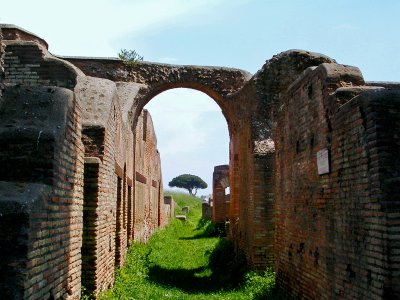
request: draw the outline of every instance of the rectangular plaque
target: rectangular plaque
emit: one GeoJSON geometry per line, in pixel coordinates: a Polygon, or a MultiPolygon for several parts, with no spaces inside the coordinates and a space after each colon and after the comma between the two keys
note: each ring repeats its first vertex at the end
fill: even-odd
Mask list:
{"type": "Polygon", "coordinates": [[[317,152],[317,159],[318,173],[319,175],[326,174],[330,172],[329,163],[329,150],[326,148],[323,149],[317,152]]]}

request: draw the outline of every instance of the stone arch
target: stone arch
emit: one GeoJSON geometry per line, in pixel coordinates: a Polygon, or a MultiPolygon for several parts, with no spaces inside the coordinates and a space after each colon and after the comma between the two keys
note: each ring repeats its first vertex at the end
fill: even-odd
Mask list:
{"type": "Polygon", "coordinates": [[[227,102],[225,98],[221,94],[216,91],[205,85],[194,82],[186,82],[170,83],[168,82],[163,84],[157,85],[156,87],[152,87],[144,86],[140,87],[138,92],[135,96],[132,107],[129,113],[130,123],[133,129],[136,127],[136,123],[140,114],[145,106],[147,104],[155,97],[164,92],[175,89],[180,88],[185,88],[197,91],[202,93],[208,96],[219,106],[228,126],[228,131],[230,135],[233,125],[236,119],[234,112],[231,107],[227,102]]]}
{"type": "Polygon", "coordinates": [[[237,118],[234,96],[248,83],[252,76],[249,72],[238,69],[222,67],[193,66],[185,65],[172,65],[149,62],[138,62],[136,66],[132,69],[127,69],[121,60],[108,58],[109,59],[73,57],[59,57],[70,62],[81,70],[86,76],[90,76],[108,79],[117,83],[123,83],[136,86],[134,93],[134,99],[132,107],[129,112],[130,122],[134,129],[136,120],[145,105],[155,96],[165,91],[175,88],[187,88],[196,90],[204,93],[210,97],[220,106],[224,116],[227,121],[230,134],[237,118]]]}

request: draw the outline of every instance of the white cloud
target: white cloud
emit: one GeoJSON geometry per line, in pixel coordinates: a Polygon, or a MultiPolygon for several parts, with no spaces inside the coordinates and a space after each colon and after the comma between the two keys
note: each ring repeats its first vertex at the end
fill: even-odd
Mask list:
{"type": "MultiPolygon", "coordinates": [[[[220,112],[220,108],[211,98],[204,94],[199,92],[187,89],[175,89],[163,93],[154,98],[146,107],[150,112],[153,119],[158,141],[158,145],[163,155],[190,153],[204,147],[207,143],[207,137],[213,134],[208,132],[204,129],[206,128],[211,131],[210,126],[202,126],[202,122],[207,122],[207,113],[220,112]]],[[[221,122],[225,121],[221,112],[221,122]]]]}

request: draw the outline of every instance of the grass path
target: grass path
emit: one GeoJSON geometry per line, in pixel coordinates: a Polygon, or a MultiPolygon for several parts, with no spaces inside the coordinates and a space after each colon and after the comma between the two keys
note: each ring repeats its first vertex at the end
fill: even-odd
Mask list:
{"type": "Polygon", "coordinates": [[[260,275],[250,272],[246,272],[245,263],[242,256],[234,254],[231,244],[227,241],[218,237],[212,236],[213,228],[212,223],[201,219],[201,200],[184,194],[173,193],[173,197],[178,205],[177,211],[183,206],[189,206],[190,210],[187,221],[174,220],[164,229],[157,231],[146,245],[140,244],[135,244],[129,249],[125,266],[117,272],[117,276],[114,288],[102,295],[101,299],[105,300],[114,299],[132,300],[161,299],[233,299],[278,299],[271,298],[274,293],[274,274],[270,272],[260,275]]]}

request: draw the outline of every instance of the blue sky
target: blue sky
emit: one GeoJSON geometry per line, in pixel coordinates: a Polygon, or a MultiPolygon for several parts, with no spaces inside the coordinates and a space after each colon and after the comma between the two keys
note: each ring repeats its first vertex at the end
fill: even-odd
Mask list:
{"type": "MultiPolygon", "coordinates": [[[[214,65],[240,68],[254,73],[273,55],[289,49],[302,49],[326,54],[341,63],[359,67],[368,81],[400,81],[400,0],[338,0],[332,1],[312,0],[161,0],[131,1],[127,0],[107,1],[23,1],[2,1],[0,13],[0,23],[12,23],[39,35],[48,42],[52,53],[64,55],[115,57],[121,48],[134,49],[144,56],[145,60],[175,64],[214,65]]],[[[218,106],[207,96],[196,91],[175,89],[161,94],[149,103],[148,108],[152,114],[158,137],[158,146],[161,153],[165,186],[173,177],[183,173],[192,173],[204,178],[211,186],[211,177],[214,165],[228,163],[228,134],[225,121],[218,106]]],[[[210,188],[200,193],[210,194],[210,188]]]]}

